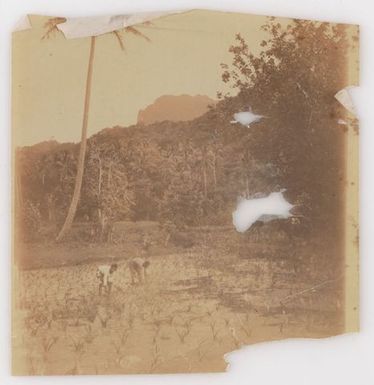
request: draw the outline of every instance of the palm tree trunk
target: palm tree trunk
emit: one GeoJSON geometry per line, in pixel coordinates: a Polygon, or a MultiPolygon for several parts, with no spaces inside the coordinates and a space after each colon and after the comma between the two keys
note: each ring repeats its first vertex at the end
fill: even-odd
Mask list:
{"type": "Polygon", "coordinates": [[[212,164],[213,162],[212,168],[213,166],[213,174],[214,186],[216,189],[217,183],[216,167],[216,156],[217,155],[213,154],[214,156],[213,160],[212,164]]]}
{"type": "Polygon", "coordinates": [[[203,186],[204,196],[206,199],[207,195],[207,177],[206,166],[204,162],[203,167],[203,186]]]}
{"type": "Polygon", "coordinates": [[[87,141],[87,132],[89,108],[91,92],[93,65],[95,46],[95,36],[91,36],[90,52],[88,66],[85,95],[84,109],[82,127],[81,140],[78,161],[77,173],[75,181],[75,185],[73,195],[66,219],[56,239],[57,241],[61,241],[71,227],[75,216],[80,196],[82,184],[87,141]]]}
{"type": "Polygon", "coordinates": [[[107,187],[109,191],[111,183],[112,175],[112,161],[110,161],[108,169],[108,172],[107,187]]]}
{"type": "Polygon", "coordinates": [[[249,194],[250,196],[249,191],[249,181],[247,173],[245,176],[246,188],[246,198],[249,199],[249,194]]]}
{"type": "Polygon", "coordinates": [[[102,177],[102,162],[100,156],[98,160],[99,162],[99,173],[98,190],[98,194],[100,200],[101,193],[102,177]]]}
{"type": "Polygon", "coordinates": [[[203,186],[203,190],[204,196],[206,199],[207,195],[207,165],[206,152],[205,154],[206,149],[204,149],[202,155],[202,170],[203,186]]]}

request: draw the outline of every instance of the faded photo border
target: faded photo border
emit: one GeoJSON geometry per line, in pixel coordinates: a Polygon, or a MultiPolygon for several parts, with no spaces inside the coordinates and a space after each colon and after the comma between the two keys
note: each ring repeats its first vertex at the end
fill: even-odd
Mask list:
{"type": "MultiPolygon", "coordinates": [[[[352,112],[346,111],[346,113],[351,125],[347,129],[345,139],[346,181],[345,196],[344,200],[345,204],[344,254],[345,258],[344,283],[344,314],[345,332],[353,332],[359,330],[359,257],[358,240],[359,236],[358,217],[358,185],[359,181],[358,174],[358,146],[359,142],[358,127],[358,121],[352,112]]],[[[12,270],[13,324],[13,333],[18,334],[14,326],[18,324],[17,315],[15,309],[18,300],[17,291],[21,285],[19,277],[20,272],[17,266],[17,262],[14,255],[15,229],[14,216],[13,219],[12,246],[13,248],[12,253],[13,257],[12,270]]],[[[347,84],[350,86],[358,85],[358,63],[359,51],[357,46],[350,52],[351,70],[347,84]]],[[[15,148],[13,148],[12,168],[13,172],[12,195],[12,210],[14,213],[15,207],[15,180],[14,176],[15,166],[15,148]]],[[[14,98],[13,105],[18,102],[14,98]]],[[[15,133],[15,125],[13,128],[13,136],[15,133]]],[[[359,27],[352,26],[353,30],[359,27]]]]}

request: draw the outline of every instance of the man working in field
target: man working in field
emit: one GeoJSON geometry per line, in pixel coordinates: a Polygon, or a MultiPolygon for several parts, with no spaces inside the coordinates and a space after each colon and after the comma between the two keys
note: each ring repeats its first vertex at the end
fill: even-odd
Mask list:
{"type": "Polygon", "coordinates": [[[100,280],[99,289],[99,295],[103,294],[102,293],[102,289],[104,286],[104,289],[107,295],[109,295],[111,291],[112,285],[112,278],[113,274],[117,269],[118,267],[116,263],[112,263],[114,264],[107,265],[103,265],[99,266],[96,272],[96,277],[100,280]]]}
{"type": "Polygon", "coordinates": [[[128,266],[130,271],[132,284],[138,283],[141,284],[145,282],[146,282],[147,274],[147,268],[149,267],[150,263],[147,258],[135,257],[128,262],[128,266]]]}

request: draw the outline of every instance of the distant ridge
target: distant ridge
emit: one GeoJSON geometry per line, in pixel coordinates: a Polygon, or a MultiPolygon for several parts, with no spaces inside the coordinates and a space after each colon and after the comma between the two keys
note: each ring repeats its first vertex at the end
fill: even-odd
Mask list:
{"type": "Polygon", "coordinates": [[[22,146],[23,148],[27,149],[40,153],[46,153],[60,146],[60,144],[58,141],[54,140],[47,140],[32,145],[22,146]]]}
{"type": "Polygon", "coordinates": [[[205,95],[197,95],[193,96],[189,95],[163,95],[155,100],[152,104],[148,106],[144,109],[139,111],[137,120],[138,124],[148,125],[157,122],[166,121],[188,121],[196,118],[208,111],[210,105],[215,105],[217,102],[205,95]]]}

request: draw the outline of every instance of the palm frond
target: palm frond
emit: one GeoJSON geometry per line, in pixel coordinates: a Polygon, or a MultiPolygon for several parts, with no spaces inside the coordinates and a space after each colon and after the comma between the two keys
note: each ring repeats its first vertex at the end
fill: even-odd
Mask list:
{"type": "Polygon", "coordinates": [[[117,39],[118,42],[120,46],[121,50],[125,51],[125,45],[124,47],[123,37],[120,32],[121,31],[116,30],[114,31],[113,32],[113,33],[117,39]]]}
{"type": "Polygon", "coordinates": [[[44,39],[49,38],[57,32],[59,32],[59,30],[56,25],[66,22],[66,18],[60,17],[56,17],[47,20],[44,25],[44,27],[46,30],[45,34],[43,35],[41,39],[43,40],[44,39]]]}
{"type": "Polygon", "coordinates": [[[126,32],[131,33],[137,36],[139,36],[145,39],[146,41],[150,42],[151,40],[145,35],[137,29],[131,26],[124,28],[125,33],[126,32]]]}
{"type": "MultiPolygon", "coordinates": [[[[112,32],[116,38],[120,46],[121,50],[125,51],[125,47],[123,33],[130,33],[136,36],[141,37],[147,41],[150,42],[151,40],[145,35],[136,28],[131,26],[129,26],[120,30],[116,30],[112,32]]],[[[144,22],[143,25],[147,25],[152,24],[149,22],[144,22]]]]}

